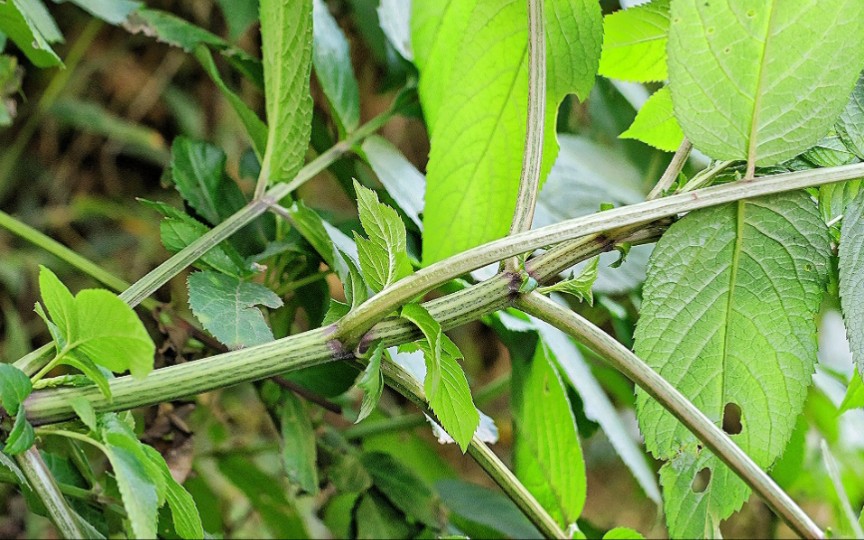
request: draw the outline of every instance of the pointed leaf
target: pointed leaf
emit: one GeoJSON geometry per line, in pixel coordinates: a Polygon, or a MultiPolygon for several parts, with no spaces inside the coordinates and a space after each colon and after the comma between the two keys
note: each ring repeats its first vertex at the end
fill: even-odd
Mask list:
{"type": "Polygon", "coordinates": [[[316,75],[341,127],[343,133],[353,131],[359,123],[360,115],[359,90],[354,74],[351,62],[351,56],[348,42],[342,30],[331,14],[325,0],[313,0],[312,12],[313,20],[313,43],[312,60],[316,75]]]}
{"type": "Polygon", "coordinates": [[[373,291],[378,292],[413,272],[407,253],[405,225],[395,210],[379,202],[377,195],[374,191],[364,187],[355,181],[354,185],[358,198],[358,210],[361,223],[368,236],[368,240],[355,235],[359,256],[360,266],[364,277],[373,291]]]}
{"type": "Polygon", "coordinates": [[[638,140],[662,150],[671,152],[676,150],[683,140],[683,133],[677,121],[673,115],[673,107],[671,95],[668,88],[664,87],[652,94],[639,111],[632,125],[624,132],[619,137],[638,140]]]}
{"type": "Polygon", "coordinates": [[[667,79],[666,50],[669,27],[669,0],[654,0],[648,3],[617,11],[604,17],[603,25],[604,33],[603,51],[600,59],[599,74],[610,78],[638,82],[657,82],[667,79]]]}
{"type": "Polygon", "coordinates": [[[196,317],[211,334],[228,347],[234,349],[256,345],[272,341],[273,335],[260,309],[255,306],[262,305],[274,309],[282,306],[283,302],[276,294],[266,287],[257,283],[244,282],[234,277],[207,271],[192,273],[188,278],[189,304],[196,317]]]}
{"type": "Polygon", "coordinates": [[[357,381],[357,386],[364,392],[360,409],[356,423],[358,423],[367,417],[374,411],[382,394],[384,385],[383,375],[381,371],[381,363],[384,352],[384,348],[383,343],[378,343],[371,355],[367,366],[357,381]]]}
{"type": "Polygon", "coordinates": [[[153,465],[160,471],[165,484],[165,499],[171,511],[174,529],[181,538],[190,539],[204,538],[204,532],[203,527],[196,503],[190,493],[179,483],[174,479],[168,466],[162,455],[151,446],[141,445],[153,465]]]}
{"type": "Polygon", "coordinates": [[[715,159],[745,160],[758,166],[772,165],[792,157],[809,147],[825,134],[841,112],[864,64],[864,4],[856,0],[754,1],[736,3],[678,0],[673,2],[668,50],[669,80],[676,115],[685,135],[697,148],[715,159]]]}
{"type": "Polygon", "coordinates": [[[283,403],[280,412],[283,447],[282,455],[284,467],[290,482],[309,494],[316,494],[318,490],[318,477],[316,463],[316,455],[315,434],[305,404],[291,392],[283,392],[283,403]]]}
{"type": "Polygon", "coordinates": [[[49,268],[40,265],[39,282],[40,294],[52,321],[64,337],[77,334],[77,313],[74,298],[69,290],[49,268]]]}
{"type": "Polygon", "coordinates": [[[292,180],[303,163],[311,132],[312,100],[309,90],[312,49],[312,0],[300,0],[289,2],[282,0],[262,0],[260,4],[261,31],[268,133],[266,149],[262,162],[261,177],[272,183],[292,180]]]}
{"type": "Polygon", "coordinates": [[[842,310],[853,360],[858,369],[858,374],[864,377],[864,280],[864,231],[864,191],[862,189],[847,207],[842,221],[839,252],[839,288],[842,310]]]}
{"type": "Polygon", "coordinates": [[[424,207],[424,194],[426,190],[426,179],[400,151],[384,138],[372,135],[365,140],[362,145],[363,155],[389,194],[407,216],[422,230],[422,222],[420,216],[424,207]]]}
{"type": "Polygon", "coordinates": [[[847,148],[855,153],[859,159],[864,159],[864,76],[860,76],[835,126],[836,131],[847,148]]]}
{"type": "Polygon", "coordinates": [[[225,175],[226,156],[222,150],[207,143],[181,136],[174,139],[171,150],[171,171],[173,180],[178,191],[194,210],[212,225],[217,225],[245,204],[245,198],[236,183],[225,175]]]}
{"type": "MultiPolygon", "coordinates": [[[[804,404],[816,360],[815,318],[828,277],[830,238],[811,198],[803,191],[724,205],[692,213],[673,225],[658,243],[650,260],[639,323],[636,330],[636,353],[679,390],[719,426],[724,426],[737,444],[765,469],[783,454],[804,404]]],[[[637,390],[637,414],[648,450],[667,462],[660,471],[671,537],[711,537],[721,521],[740,507],[750,493],[746,485],[701,444],[682,424],[643,391],[637,390]]]]}
{"type": "Polygon", "coordinates": [[[541,288],[540,292],[544,294],[554,292],[559,292],[571,295],[582,301],[587,301],[589,305],[593,305],[593,295],[592,288],[598,276],[598,269],[599,257],[595,257],[588,265],[584,267],[578,276],[573,276],[550,286],[541,288]]]}

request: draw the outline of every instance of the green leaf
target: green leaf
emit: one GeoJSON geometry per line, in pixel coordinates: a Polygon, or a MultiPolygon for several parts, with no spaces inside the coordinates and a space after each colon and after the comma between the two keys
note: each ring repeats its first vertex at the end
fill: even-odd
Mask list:
{"type": "Polygon", "coordinates": [[[318,477],[316,465],[316,456],[315,433],[306,408],[303,402],[291,392],[283,392],[283,403],[280,411],[282,440],[283,440],[282,460],[289,481],[297,486],[307,493],[315,495],[318,491],[318,477]]]}
{"type": "Polygon", "coordinates": [[[819,208],[824,220],[828,222],[844,214],[848,205],[852,202],[861,190],[862,184],[862,180],[854,180],[852,181],[842,182],[825,185],[819,188],[819,208]]]}
{"type": "Polygon", "coordinates": [[[467,380],[457,360],[463,357],[458,348],[443,332],[438,322],[420,304],[408,304],[402,308],[401,316],[416,325],[424,335],[426,340],[417,344],[423,352],[427,370],[424,387],[429,404],[445,430],[465,452],[480,422],[479,413],[474,405],[467,380]]]}
{"type": "Polygon", "coordinates": [[[213,59],[212,52],[205,46],[199,44],[194,53],[204,69],[238,116],[243,124],[251,142],[256,155],[260,160],[266,150],[267,132],[267,126],[253,110],[244,102],[240,96],[225,83],[213,59]]]}
{"type": "Polygon", "coordinates": [[[402,210],[418,227],[422,232],[422,221],[420,217],[424,207],[424,194],[426,190],[426,179],[399,150],[383,137],[373,135],[366,138],[362,145],[362,151],[365,158],[389,194],[402,210]]]}
{"type": "Polygon", "coordinates": [[[513,502],[513,501],[499,491],[454,479],[445,479],[437,482],[435,486],[441,498],[450,511],[450,522],[472,538],[513,538],[541,540],[543,537],[513,502]]]}
{"type": "Polygon", "coordinates": [[[171,510],[174,529],[181,538],[188,539],[204,538],[203,525],[195,501],[190,493],[179,483],[175,480],[163,456],[152,447],[142,444],[141,447],[150,461],[160,472],[165,485],[165,501],[171,510]]]}
{"type": "Polygon", "coordinates": [[[36,0],[9,0],[0,4],[0,31],[11,39],[33,64],[41,68],[59,66],[63,65],[62,61],[48,44],[53,41],[58,41],[59,33],[49,15],[50,25],[39,27],[40,7],[43,12],[46,8],[36,0]],[[49,34],[45,35],[46,30],[49,34]]]}
{"type": "Polygon", "coordinates": [[[19,406],[14,423],[7,437],[3,448],[3,452],[8,455],[16,455],[25,451],[31,447],[35,440],[35,433],[31,424],[27,421],[24,406],[19,406]]]}
{"type": "Polygon", "coordinates": [[[356,423],[358,423],[370,415],[375,409],[382,394],[384,386],[384,382],[383,375],[381,371],[381,363],[384,352],[384,344],[379,342],[372,352],[367,366],[356,382],[357,386],[364,392],[360,409],[356,423]]]}
{"type": "Polygon", "coordinates": [[[235,277],[208,271],[192,273],[188,278],[189,304],[194,314],[207,331],[228,347],[234,349],[256,345],[272,341],[274,337],[260,309],[255,306],[262,305],[274,309],[282,306],[283,302],[274,292],[261,284],[242,281],[235,277]]]}
{"type": "Polygon", "coordinates": [[[81,396],[77,396],[69,399],[69,404],[87,428],[94,432],[98,432],[97,415],[90,401],[81,396]]]}
{"type": "Polygon", "coordinates": [[[78,6],[94,16],[114,25],[120,25],[124,23],[132,12],[142,6],[141,2],[129,0],[59,0],[62,1],[68,1],[78,6]]]}
{"type": "Polygon", "coordinates": [[[839,251],[839,290],[842,310],[853,360],[857,367],[859,375],[864,376],[864,292],[862,280],[864,276],[864,189],[856,195],[846,208],[842,222],[839,251]]]}
{"type": "Polygon", "coordinates": [[[441,528],[443,515],[440,502],[429,487],[410,469],[400,462],[390,454],[378,452],[371,452],[362,455],[361,460],[366,469],[371,475],[376,488],[397,508],[404,512],[410,523],[416,521],[435,528],[441,528]]]}
{"type": "MultiPolygon", "coordinates": [[[[656,245],[649,264],[641,313],[635,336],[635,352],[720,427],[726,422],[731,438],[763,468],[768,468],[783,454],[804,404],[816,360],[815,319],[828,278],[830,237],[811,199],[804,191],[733,203],[689,214],[671,227],[656,245]]],[[[699,440],[645,392],[637,390],[637,414],[648,450],[667,463],[660,469],[670,535],[674,537],[711,537],[721,521],[739,508],[749,495],[748,486],[700,444],[699,440]]]]}
{"type": "Polygon", "coordinates": [[[182,135],[174,139],[171,149],[171,171],[173,180],[178,191],[194,210],[212,225],[217,225],[245,204],[245,198],[237,185],[225,173],[226,156],[222,150],[205,142],[193,140],[182,135]]]}
{"type": "Polygon", "coordinates": [[[262,162],[261,177],[270,183],[292,180],[302,166],[311,134],[312,100],[309,89],[312,49],[312,0],[289,2],[281,0],[261,0],[260,7],[262,50],[265,84],[265,95],[268,129],[266,149],[262,162]]]}
{"type": "Polygon", "coordinates": [[[648,3],[617,11],[604,17],[603,26],[603,49],[599,66],[599,74],[610,78],[638,82],[653,82],[664,81],[667,77],[666,50],[669,28],[669,0],[654,0],[648,3]]]}
{"type": "Polygon", "coordinates": [[[638,140],[662,150],[671,152],[677,150],[683,139],[683,132],[673,114],[673,107],[672,98],[668,88],[664,87],[652,94],[639,111],[632,125],[620,135],[621,138],[638,140]]]}
{"type": "Polygon", "coordinates": [[[363,494],[356,506],[355,515],[357,538],[371,539],[378,538],[409,538],[410,530],[402,515],[389,503],[373,491],[363,494]]]}
{"type": "MultiPolygon", "coordinates": [[[[528,101],[527,6],[521,1],[479,0],[475,2],[451,2],[445,6],[434,0],[413,1],[412,33],[420,76],[419,91],[432,142],[427,172],[428,183],[424,221],[423,262],[429,264],[506,234],[515,206],[525,141],[528,101]]],[[[545,3],[547,78],[542,179],[548,174],[558,150],[555,129],[558,105],[566,95],[574,92],[584,101],[592,87],[599,59],[602,25],[599,3],[591,0],[550,0],[545,3]]]]}
{"type": "Polygon", "coordinates": [[[832,167],[850,164],[859,161],[856,155],[846,146],[838,135],[830,131],[826,136],[821,139],[804,153],[800,157],[819,167],[832,167]]]}
{"type": "Polygon", "coordinates": [[[544,294],[554,292],[559,292],[572,295],[581,301],[586,301],[593,306],[593,296],[592,287],[598,276],[598,269],[599,257],[595,257],[588,265],[584,267],[578,276],[572,276],[551,286],[541,288],[540,292],[544,294]]]}
{"type": "Polygon", "coordinates": [[[221,38],[212,33],[168,12],[143,7],[130,16],[125,27],[132,33],[142,33],[172,46],[180,48],[187,52],[192,52],[198,45],[203,44],[219,48],[229,46],[221,38]]]}
{"type": "Polygon", "coordinates": [[[74,298],[69,290],[50,269],[40,265],[39,282],[40,294],[51,319],[65,339],[67,336],[77,334],[77,311],[74,298]]]}
{"type": "Polygon", "coordinates": [[[313,0],[312,12],[313,22],[313,40],[312,61],[317,77],[334,113],[343,134],[354,130],[359,125],[360,115],[359,88],[353,72],[349,45],[344,33],[330,12],[325,0],[313,0]]]}
{"type": "Polygon", "coordinates": [[[19,409],[24,401],[32,391],[32,385],[30,380],[24,372],[9,364],[0,364],[0,405],[8,414],[13,416],[17,414],[19,409]]]}
{"type": "Polygon", "coordinates": [[[603,537],[603,540],[644,540],[644,536],[633,529],[622,527],[616,527],[606,532],[603,537]]]}
{"type": "Polygon", "coordinates": [[[217,0],[228,25],[230,39],[235,41],[254,23],[258,20],[258,2],[246,0],[217,0]]]}
{"type": "Polygon", "coordinates": [[[864,382],[862,382],[862,376],[857,372],[853,373],[844,398],[839,408],[838,412],[841,413],[858,408],[864,408],[864,382]]]}
{"type": "Polygon", "coordinates": [[[575,421],[565,388],[553,363],[553,354],[541,340],[531,362],[515,361],[512,391],[514,422],[514,471],[519,479],[558,523],[564,528],[575,522],[581,513],[586,497],[585,467],[575,421]]]}
{"type": "Polygon", "coordinates": [[[378,292],[411,273],[412,269],[407,253],[405,225],[395,210],[379,202],[377,194],[372,190],[362,186],[355,180],[354,185],[358,200],[358,210],[361,223],[369,239],[355,235],[359,256],[360,265],[363,275],[373,292],[378,292]]]}
{"type": "Polygon", "coordinates": [[[860,76],[847,102],[845,107],[835,125],[835,130],[847,148],[856,154],[857,158],[864,159],[864,76],[860,76]]]}
{"type": "Polygon", "coordinates": [[[731,160],[746,159],[751,165],[764,166],[781,162],[808,148],[827,132],[842,110],[864,64],[864,4],[855,0],[830,0],[795,2],[793,10],[783,0],[751,1],[735,4],[697,0],[673,1],[668,49],[669,81],[676,115],[686,137],[699,149],[713,158],[731,160]]]}
{"type": "Polygon", "coordinates": [[[19,65],[16,57],[9,55],[0,55],[0,126],[4,127],[12,124],[12,120],[16,116],[17,108],[16,102],[13,96],[21,92],[21,85],[23,74],[23,70],[19,65]]]}

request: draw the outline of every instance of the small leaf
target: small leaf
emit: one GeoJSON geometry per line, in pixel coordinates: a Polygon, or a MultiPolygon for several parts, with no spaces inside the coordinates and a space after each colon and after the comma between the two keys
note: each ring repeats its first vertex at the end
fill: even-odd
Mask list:
{"type": "Polygon", "coordinates": [[[599,74],[610,78],[638,82],[657,82],[667,79],[666,52],[669,27],[669,0],[654,0],[648,3],[617,11],[604,17],[604,38],[602,55],[600,59],[599,74]]]}
{"type": "Polygon", "coordinates": [[[3,448],[3,452],[8,455],[16,455],[25,451],[31,447],[35,440],[35,433],[31,424],[27,421],[24,407],[20,406],[15,416],[15,420],[11,430],[8,435],[3,448]]]}
{"type": "Polygon", "coordinates": [[[434,528],[440,528],[443,515],[440,502],[429,487],[411,470],[390,454],[379,452],[370,452],[362,455],[361,460],[366,469],[372,476],[375,486],[395,507],[404,512],[410,523],[416,521],[434,528]]]}
{"type": "Polygon", "coordinates": [[[463,357],[458,348],[443,332],[438,322],[419,304],[408,304],[402,308],[401,315],[416,325],[426,337],[425,342],[418,342],[417,346],[423,351],[427,370],[424,387],[429,404],[442,426],[465,452],[480,422],[479,413],[474,405],[467,380],[457,360],[463,357]]]}
{"type": "Polygon", "coordinates": [[[843,400],[839,408],[838,413],[842,413],[853,409],[864,408],[864,382],[862,382],[862,377],[858,372],[854,372],[852,376],[843,400]]]}
{"type": "Polygon", "coordinates": [[[204,531],[200,516],[194,499],[184,487],[174,479],[168,466],[162,455],[152,447],[142,444],[143,450],[152,463],[160,472],[165,484],[165,500],[171,510],[174,528],[180,537],[186,539],[197,539],[204,538],[204,531]]]}
{"type": "Polygon", "coordinates": [[[260,8],[262,51],[265,85],[265,95],[268,129],[268,137],[260,175],[268,184],[292,180],[303,163],[311,132],[312,100],[309,90],[312,50],[312,0],[288,2],[281,0],[261,0],[260,8]]]}
{"type": "Polygon", "coordinates": [[[341,127],[341,133],[346,133],[355,129],[359,123],[360,115],[359,90],[352,66],[349,44],[342,30],[331,14],[325,0],[313,0],[312,12],[313,24],[313,43],[312,60],[316,75],[341,127]]]}
{"type": "Polygon", "coordinates": [[[77,313],[74,298],[69,290],[49,268],[40,265],[39,282],[40,294],[52,321],[63,336],[77,334],[77,313]]]}
{"type": "Polygon", "coordinates": [[[639,111],[632,125],[620,135],[621,138],[638,140],[662,150],[670,152],[675,151],[682,142],[684,135],[678,123],[673,114],[673,105],[671,95],[668,88],[664,87],[652,94],[639,111]]]}
{"type": "Polygon", "coordinates": [[[644,540],[644,536],[633,529],[622,527],[616,527],[606,532],[603,537],[603,540],[644,540]]]}
{"type": "Polygon", "coordinates": [[[435,484],[436,490],[449,510],[451,523],[473,538],[491,538],[496,537],[540,540],[544,537],[539,532],[512,501],[500,491],[455,479],[442,479],[435,484]]]}
{"type": "Polygon", "coordinates": [[[842,223],[839,250],[839,290],[842,310],[853,360],[858,369],[858,374],[864,377],[864,280],[864,231],[864,189],[846,206],[842,223]]]}
{"type": "Polygon", "coordinates": [[[32,385],[30,380],[25,373],[12,365],[0,363],[0,405],[9,415],[13,416],[17,414],[19,408],[32,391],[32,385]]]}
{"type": "Polygon", "coordinates": [[[354,185],[358,198],[358,210],[361,223],[368,236],[368,240],[355,234],[361,270],[366,281],[374,292],[378,292],[413,272],[407,253],[405,225],[396,211],[380,202],[375,192],[362,186],[355,181],[354,185]]]}
{"type": "Polygon", "coordinates": [[[291,392],[283,392],[283,402],[280,412],[283,447],[282,454],[284,467],[289,481],[307,493],[315,495],[318,491],[318,477],[316,463],[316,453],[315,434],[306,408],[303,402],[291,392]]]}
{"type": "Polygon", "coordinates": [[[514,470],[518,478],[560,525],[563,529],[575,522],[581,513],[586,495],[585,467],[574,416],[562,382],[553,362],[553,356],[546,344],[540,341],[530,362],[514,361],[513,405],[515,436],[514,457],[514,470]]]}
{"type": "Polygon", "coordinates": [[[578,276],[574,276],[550,286],[541,288],[540,292],[544,294],[555,292],[560,292],[572,295],[581,301],[586,301],[593,306],[593,296],[592,287],[598,276],[598,269],[599,257],[595,257],[588,265],[584,267],[578,276]]]}
{"type": "Polygon", "coordinates": [[[383,375],[381,371],[381,364],[384,351],[383,343],[378,343],[372,352],[367,366],[357,381],[357,386],[364,392],[360,409],[356,423],[360,422],[371,414],[377,406],[383,391],[384,383],[383,375]]]}
{"type": "Polygon", "coordinates": [[[420,217],[424,207],[424,194],[426,190],[426,179],[400,151],[388,141],[381,137],[374,135],[365,139],[362,145],[363,155],[389,194],[402,210],[416,225],[422,232],[422,221],[420,217]]]}
{"type": "Polygon", "coordinates": [[[22,0],[10,0],[0,4],[0,31],[11,39],[33,64],[39,67],[44,68],[63,65],[62,61],[52,49],[49,44],[54,36],[47,36],[43,34],[44,28],[40,29],[34,17],[33,8],[45,10],[45,8],[34,1],[22,0]]]}
{"type": "Polygon", "coordinates": [[[188,278],[189,304],[196,317],[211,334],[228,347],[234,349],[266,343],[274,339],[261,310],[255,306],[262,305],[274,309],[283,305],[282,299],[265,286],[257,283],[244,282],[235,277],[207,271],[192,273],[188,278]]]}

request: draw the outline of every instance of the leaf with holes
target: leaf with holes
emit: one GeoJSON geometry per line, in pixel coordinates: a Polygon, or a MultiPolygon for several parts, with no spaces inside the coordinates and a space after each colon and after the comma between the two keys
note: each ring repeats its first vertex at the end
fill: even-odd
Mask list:
{"type": "MultiPolygon", "coordinates": [[[[762,468],[770,467],[785,449],[804,404],[816,360],[815,318],[827,280],[830,257],[827,229],[810,197],[804,191],[739,202],[691,213],[672,226],[658,243],[650,260],[641,313],[635,336],[635,352],[718,425],[723,425],[741,448],[762,468]]],[[[669,533],[676,538],[712,536],[720,522],[740,507],[749,494],[748,486],[702,446],[698,439],[641,389],[637,393],[637,414],[647,447],[656,457],[667,461],[661,471],[669,533]],[[700,487],[699,479],[708,480],[700,487]]]]}
{"type": "Polygon", "coordinates": [[[275,339],[261,311],[257,306],[261,305],[274,309],[282,306],[283,302],[275,293],[263,285],[257,283],[245,282],[235,277],[207,271],[192,273],[188,278],[189,304],[196,317],[211,334],[228,347],[234,349],[266,343],[275,339]]]}
{"type": "Polygon", "coordinates": [[[654,0],[649,3],[617,11],[604,17],[603,25],[604,33],[603,49],[599,66],[599,74],[611,78],[639,82],[655,82],[667,79],[666,50],[669,27],[669,0],[654,0]]]}
{"type": "Polygon", "coordinates": [[[512,393],[515,435],[514,458],[514,471],[520,480],[556,520],[563,529],[577,521],[584,505],[586,494],[585,467],[575,421],[565,388],[554,364],[554,356],[546,344],[539,341],[532,360],[514,362],[514,372],[512,393]]]}
{"type": "Polygon", "coordinates": [[[792,157],[811,146],[827,132],[843,109],[864,64],[864,3],[854,0],[749,0],[745,2],[706,2],[702,0],[679,0],[672,3],[668,53],[669,82],[676,116],[686,137],[700,150],[716,159],[746,160],[753,166],[772,165],[792,157]]]}
{"type": "Polygon", "coordinates": [[[34,443],[34,432],[32,427],[26,419],[23,403],[26,398],[32,391],[31,381],[24,372],[8,364],[0,364],[0,406],[10,417],[14,417],[15,421],[2,449],[3,452],[9,455],[14,455],[28,449],[34,443]]]}

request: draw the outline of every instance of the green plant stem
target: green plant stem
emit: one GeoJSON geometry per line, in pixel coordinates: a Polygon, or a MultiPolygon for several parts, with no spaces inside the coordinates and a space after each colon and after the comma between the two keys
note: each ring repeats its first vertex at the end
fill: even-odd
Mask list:
{"type": "Polygon", "coordinates": [[[694,210],[729,202],[858,178],[864,175],[864,163],[774,175],[753,181],[736,182],[613,209],[516,234],[471,249],[421,269],[375,295],[345,316],[338,324],[338,340],[347,346],[354,346],[373,325],[405,303],[452,279],[477,268],[546,246],[623,227],[647,223],[694,210]]]}
{"type": "Polygon", "coordinates": [[[690,192],[700,188],[708,184],[723,171],[735,163],[735,161],[720,161],[694,175],[695,176],[681,188],[680,192],[683,193],[690,192]]]}
{"type": "Polygon", "coordinates": [[[545,321],[572,336],[596,352],[660,403],[679,420],[759,495],[785,523],[803,538],[824,538],[824,534],[819,528],[769,476],[717,426],[674,387],[654,371],[633,353],[588,320],[534,291],[517,299],[516,305],[525,312],[545,321]]]}
{"type": "MultiPolygon", "coordinates": [[[[61,493],[66,496],[90,503],[104,505],[104,508],[122,517],[126,517],[125,509],[113,502],[107,500],[98,494],[84,488],[68,484],[57,482],[58,488],[61,493]]],[[[0,468],[0,483],[19,485],[19,480],[16,475],[7,469],[0,468]]]]}
{"type": "Polygon", "coordinates": [[[16,461],[27,478],[31,488],[38,494],[54,524],[63,537],[74,539],[87,537],[81,528],[77,518],[60,491],[56,482],[35,446],[16,457],[16,461]]]}
{"type": "MultiPolygon", "coordinates": [[[[528,98],[525,147],[515,209],[510,228],[510,235],[531,229],[540,185],[544,131],[546,90],[546,57],[543,0],[528,0],[528,47],[529,65],[528,98]]],[[[513,257],[506,262],[505,269],[516,272],[519,266],[519,261],[513,257]]]]}
{"type": "Polygon", "coordinates": [[[64,350],[59,353],[50,361],[41,368],[36,374],[31,377],[31,383],[34,384],[40,380],[60,363],[68,352],[67,350],[64,350]]]}
{"type": "Polygon", "coordinates": [[[674,154],[669,164],[660,179],[652,190],[648,193],[647,200],[652,200],[657,198],[664,194],[674,183],[686,163],[692,148],[692,144],[685,138],[674,154]]]}

